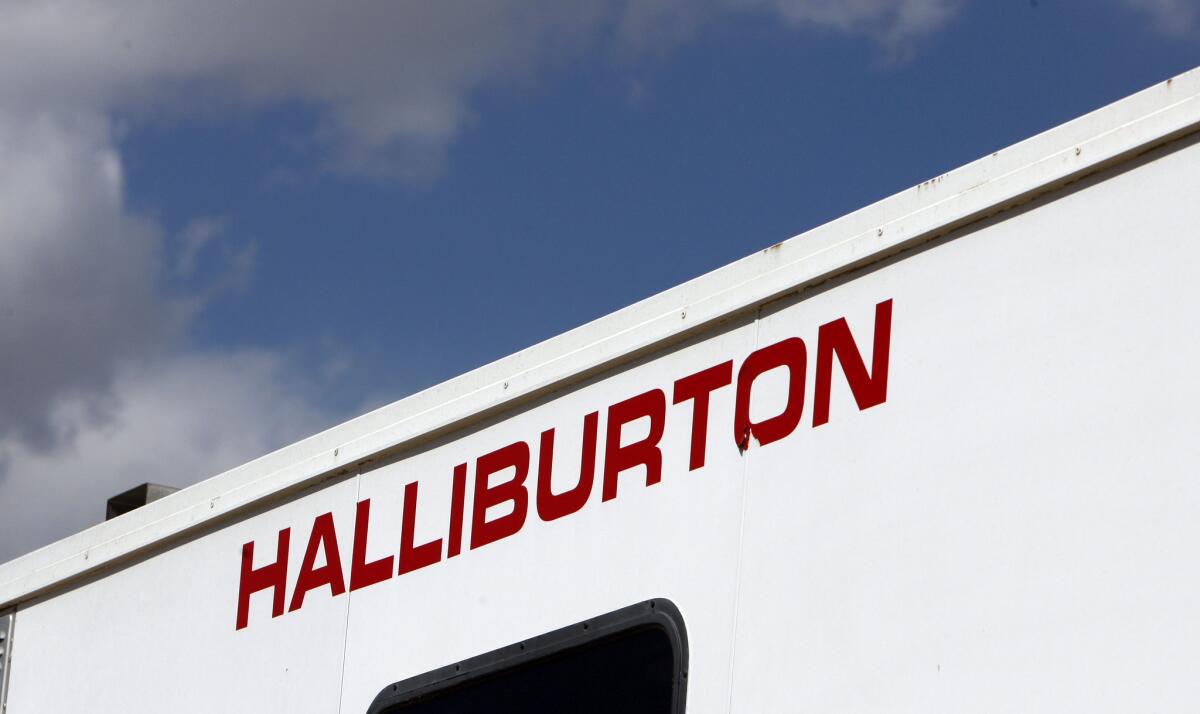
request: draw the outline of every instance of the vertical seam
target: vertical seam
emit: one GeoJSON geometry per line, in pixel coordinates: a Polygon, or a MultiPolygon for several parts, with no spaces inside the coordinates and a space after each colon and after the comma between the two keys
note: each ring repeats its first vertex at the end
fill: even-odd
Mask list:
{"type": "MultiPolygon", "coordinates": [[[[351,605],[351,600],[354,591],[348,590],[346,594],[346,604],[343,631],[343,645],[341,657],[337,696],[337,712],[341,714],[344,701],[344,691],[349,634],[349,624],[351,605]]],[[[353,502],[356,508],[361,496],[362,472],[360,467],[355,474],[355,498],[353,502]]]]}
{"type": "MultiPolygon", "coordinates": [[[[740,454],[743,459],[741,499],[737,540],[737,553],[734,576],[734,593],[728,676],[728,689],[727,712],[732,712],[733,706],[736,669],[737,637],[739,622],[743,554],[744,550],[746,515],[750,493],[749,464],[753,451],[748,448],[740,454]]],[[[760,325],[762,317],[762,305],[755,309],[754,332],[751,351],[758,349],[760,337],[760,325]]]]}

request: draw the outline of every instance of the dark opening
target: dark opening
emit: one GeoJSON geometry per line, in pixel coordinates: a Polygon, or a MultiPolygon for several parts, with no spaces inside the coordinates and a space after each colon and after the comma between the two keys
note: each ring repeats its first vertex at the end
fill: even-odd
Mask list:
{"type": "Polygon", "coordinates": [[[686,640],[677,609],[667,601],[657,599],[492,652],[383,689],[370,710],[370,714],[533,714],[570,712],[578,714],[676,714],[682,712],[686,678],[686,640]]]}

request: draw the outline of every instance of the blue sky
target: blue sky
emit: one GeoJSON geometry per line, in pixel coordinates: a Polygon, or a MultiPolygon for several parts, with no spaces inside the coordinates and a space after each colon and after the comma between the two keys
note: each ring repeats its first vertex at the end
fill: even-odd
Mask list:
{"type": "Polygon", "coordinates": [[[0,523],[0,561],[80,529],[100,518],[105,497],[146,480],[185,485],[330,425],[590,320],[1200,64],[1200,16],[1190,0],[963,0],[634,0],[622,3],[495,2],[485,13],[470,3],[363,4],[346,10],[307,0],[241,16],[237,3],[115,2],[50,13],[38,5],[0,6],[0,66],[0,200],[0,238],[9,249],[0,269],[0,318],[10,336],[0,366],[14,391],[0,417],[0,504],[25,503],[26,515],[0,523]]]}
{"type": "Polygon", "coordinates": [[[200,345],[260,344],[294,349],[317,361],[342,353],[354,364],[345,388],[360,398],[393,399],[645,297],[1182,71],[1200,61],[1195,37],[1174,39],[1147,31],[1145,20],[1117,5],[1049,1],[969,4],[937,34],[918,41],[912,58],[899,64],[871,42],[822,32],[798,32],[767,16],[732,17],[665,57],[628,66],[598,48],[520,88],[485,88],[472,100],[473,121],[450,145],[443,174],[420,184],[317,172],[291,142],[309,132],[317,119],[302,106],[285,107],[225,121],[191,121],[135,130],[121,144],[128,162],[130,200],[177,232],[198,214],[224,217],[226,240],[257,244],[254,276],[246,293],[214,304],[195,325],[193,335],[200,345]]]}

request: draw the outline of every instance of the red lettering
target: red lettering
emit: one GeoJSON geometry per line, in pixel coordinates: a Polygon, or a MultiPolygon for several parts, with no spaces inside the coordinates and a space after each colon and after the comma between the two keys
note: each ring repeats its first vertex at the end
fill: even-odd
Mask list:
{"type": "Polygon", "coordinates": [[[276,561],[257,569],[253,568],[254,541],[244,543],[242,553],[236,625],[237,630],[247,627],[249,600],[252,594],[269,588],[273,589],[273,600],[272,617],[279,617],[284,611],[288,556],[290,537],[290,528],[285,528],[278,533],[276,561]]]}
{"type": "Polygon", "coordinates": [[[871,373],[867,373],[865,365],[844,317],[819,327],[816,364],[813,427],[828,423],[829,415],[833,356],[837,357],[860,411],[886,402],[892,314],[892,299],[876,304],[871,373]]]}
{"type": "Polygon", "coordinates": [[[452,494],[449,541],[447,545],[447,558],[454,557],[460,553],[462,541],[462,532],[463,522],[467,465],[463,463],[456,466],[453,471],[452,494]]]}
{"type": "Polygon", "coordinates": [[[689,466],[689,470],[697,470],[705,464],[707,431],[710,397],[711,393],[715,390],[730,384],[732,380],[732,361],[728,361],[677,380],[674,385],[673,403],[678,404],[689,400],[693,400],[693,412],[689,466]]]}
{"type": "Polygon", "coordinates": [[[370,499],[365,499],[357,503],[350,580],[350,590],[352,591],[387,580],[392,576],[394,556],[389,555],[369,563],[365,562],[370,513],[370,499]]]}
{"type": "MultiPolygon", "coordinates": [[[[735,443],[744,450],[752,437],[763,446],[791,435],[802,420],[806,393],[807,349],[803,339],[791,337],[752,352],[738,368],[733,421],[735,443]],[[780,413],[756,422],[751,419],[751,397],[757,378],[781,367],[787,370],[786,404],[780,413]]],[[[860,411],[887,401],[893,299],[877,303],[869,371],[845,317],[821,325],[818,331],[813,412],[813,428],[829,422],[834,363],[836,359],[860,411]]],[[[475,465],[469,549],[475,549],[518,533],[526,522],[531,494],[525,483],[530,473],[530,444],[518,441],[479,457],[475,465]],[[511,503],[511,511],[488,521],[488,510],[511,503]],[[492,476],[512,469],[512,476],[493,485],[492,476]]],[[[660,442],[664,436],[667,404],[664,390],[653,389],[608,407],[602,479],[602,501],[616,499],[619,475],[637,467],[644,467],[647,488],[662,480],[663,458],[660,442]],[[648,434],[632,443],[622,445],[622,433],[628,425],[648,419],[648,434]]],[[[356,505],[349,591],[357,590],[392,578],[394,565],[400,576],[442,560],[443,538],[415,544],[419,482],[405,484],[399,553],[367,561],[371,499],[362,499],[356,505]]],[[[578,480],[561,494],[553,491],[555,428],[546,429],[540,435],[535,503],[538,518],[548,522],[579,512],[591,497],[596,476],[599,412],[584,415],[578,480]]],[[[332,512],[315,517],[287,611],[300,610],[309,592],[328,586],[331,598],[348,591],[332,512]]],[[[674,381],[672,399],[674,406],[691,401],[689,472],[705,466],[712,394],[733,382],[733,361],[726,361],[674,381]]],[[[272,618],[285,612],[290,528],[279,530],[275,562],[254,568],[254,541],[243,544],[235,628],[247,628],[251,596],[264,590],[272,590],[272,618]]],[[[454,466],[445,558],[457,557],[463,549],[468,463],[454,466]]]]}
{"type": "Polygon", "coordinates": [[[585,416],[582,444],[580,475],[576,485],[560,494],[554,494],[551,489],[551,483],[554,441],[554,429],[548,429],[542,433],[539,449],[538,479],[536,497],[536,506],[539,517],[546,522],[569,515],[580,510],[589,498],[594,480],[598,426],[598,412],[593,412],[585,416]]]}
{"type": "Polygon", "coordinates": [[[734,424],[734,440],[743,449],[748,447],[751,434],[762,446],[781,439],[791,433],[799,423],[802,415],[806,383],[806,346],[800,338],[792,337],[753,352],[743,363],[738,374],[734,424]],[[757,423],[752,422],[749,416],[751,389],[756,378],[765,372],[784,366],[789,370],[789,388],[786,406],[780,414],[757,423]]]}
{"type": "Polygon", "coordinates": [[[606,434],[604,471],[602,491],[602,500],[607,501],[617,497],[617,477],[619,473],[636,466],[644,466],[646,470],[646,486],[654,485],[661,480],[662,455],[658,445],[664,432],[666,403],[664,391],[655,389],[609,407],[606,434]],[[650,432],[644,439],[621,447],[621,432],[624,425],[642,418],[650,418],[650,432]]]}
{"type": "Polygon", "coordinates": [[[442,540],[437,539],[414,547],[416,513],[418,497],[418,482],[413,482],[405,485],[402,524],[402,532],[398,571],[399,576],[438,562],[441,558],[442,540]]]}
{"type": "Polygon", "coordinates": [[[299,609],[302,605],[307,592],[322,586],[329,585],[332,597],[345,593],[345,587],[335,529],[332,513],[325,513],[315,519],[297,580],[289,612],[299,609]],[[318,547],[323,552],[325,564],[319,568],[314,568],[318,547]]]}
{"type": "Polygon", "coordinates": [[[517,533],[524,524],[528,505],[528,495],[524,482],[528,476],[530,453],[528,445],[521,440],[478,458],[476,465],[471,535],[471,548],[475,549],[517,533]],[[486,521],[486,512],[491,507],[511,500],[513,507],[512,512],[491,521],[486,521]],[[489,484],[490,475],[509,468],[516,469],[512,479],[493,486],[489,484]]]}

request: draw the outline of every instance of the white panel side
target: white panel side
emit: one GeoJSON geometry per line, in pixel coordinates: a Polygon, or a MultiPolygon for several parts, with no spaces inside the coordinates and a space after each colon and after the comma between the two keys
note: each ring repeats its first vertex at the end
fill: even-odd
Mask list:
{"type": "MultiPolygon", "coordinates": [[[[1200,144],[1192,143],[971,228],[969,232],[824,289],[770,303],[683,342],[439,438],[362,472],[231,521],[21,605],[20,656],[14,662],[9,714],[56,711],[189,712],[230,711],[361,712],[384,685],[655,596],[673,600],[685,618],[691,653],[688,699],[690,712],[885,711],[1062,711],[1189,711],[1200,693],[1193,674],[1200,663],[1200,570],[1193,561],[1200,487],[1192,476],[1197,458],[1200,341],[1194,328],[1200,256],[1193,234],[1199,220],[1200,144]],[[397,553],[407,485],[420,484],[414,541],[442,538],[436,563],[338,596],[316,588],[299,609],[271,618],[268,592],[253,596],[248,628],[234,629],[242,544],[256,542],[255,566],[270,562],[279,529],[290,528],[288,604],[315,521],[331,513],[345,579],[351,579],[357,501],[371,499],[366,560],[397,553]],[[735,372],[756,348],[798,336],[808,343],[805,416],[797,430],[778,442],[739,450],[732,427],[735,385],[712,392],[705,466],[689,471],[693,404],[671,404],[674,381],[731,359],[735,372]],[[889,398],[864,412],[857,409],[836,364],[830,423],[812,427],[820,325],[845,316],[869,365],[875,304],[893,300],[889,398]],[[510,537],[471,550],[474,460],[489,451],[521,441],[530,447],[525,525],[510,537]],[[602,500],[608,406],[655,388],[665,397],[662,482],[647,486],[640,466],[619,476],[616,499],[602,500]],[[589,499],[577,513],[545,523],[535,513],[540,434],[555,427],[555,490],[575,482],[585,414],[600,411],[595,472],[589,499]],[[453,468],[468,463],[462,554],[447,559],[453,468]]],[[[754,384],[751,417],[765,419],[786,403],[785,374],[775,370],[754,384]]],[[[83,550],[81,558],[109,558],[133,542],[129,532],[83,550]]],[[[788,261],[787,245],[762,260],[788,261]]],[[[203,503],[220,514],[223,495],[203,503]]]]}
{"type": "Polygon", "coordinates": [[[1187,712],[1200,700],[1200,570],[1195,555],[1200,529],[1199,439],[1200,341],[1194,312],[1199,301],[1200,145],[1194,143],[1126,172],[1047,201],[806,299],[781,306],[759,322],[761,342],[799,334],[816,350],[816,325],[845,314],[868,355],[875,301],[894,299],[888,402],[860,413],[836,364],[830,423],[812,428],[813,360],[810,355],[806,419],[792,438],[748,451],[747,510],[735,661],[733,712],[832,711],[875,712],[1187,712]]]}
{"type": "Polygon", "coordinates": [[[820,281],[962,223],[999,210],[1194,129],[1200,121],[1200,71],[1193,71],[813,230],[801,236],[484,367],[233,470],[0,567],[0,606],[15,602],[210,522],[311,484],[330,473],[350,468],[379,452],[419,442],[433,432],[461,425],[480,415],[560,386],[671,340],[688,331],[725,319],[768,299],[820,281]]]}

